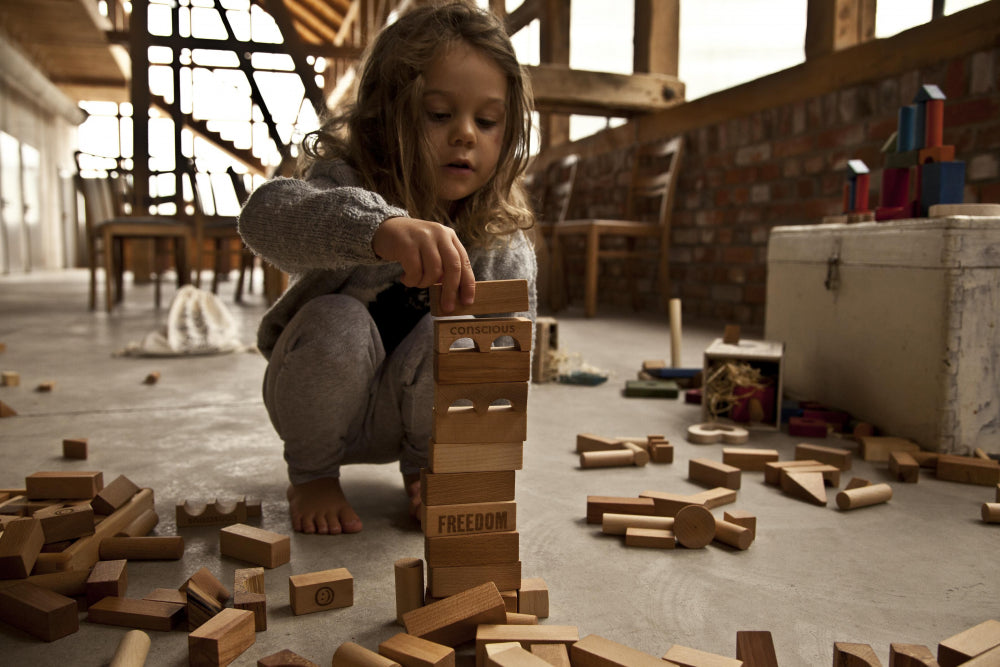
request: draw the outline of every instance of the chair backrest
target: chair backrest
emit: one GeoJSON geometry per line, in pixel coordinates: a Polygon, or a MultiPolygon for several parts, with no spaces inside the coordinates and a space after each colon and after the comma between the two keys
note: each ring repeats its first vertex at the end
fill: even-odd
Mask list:
{"type": "Polygon", "coordinates": [[[88,236],[92,234],[100,223],[115,217],[116,212],[114,187],[110,175],[105,177],[84,177],[77,173],[75,179],[78,191],[83,195],[85,224],[88,236]]]}
{"type": "Polygon", "coordinates": [[[655,221],[659,226],[669,226],[673,205],[673,201],[683,153],[683,137],[679,136],[666,140],[662,140],[639,146],[634,159],[628,201],[628,219],[641,219],[648,214],[655,214],[655,221]]]}

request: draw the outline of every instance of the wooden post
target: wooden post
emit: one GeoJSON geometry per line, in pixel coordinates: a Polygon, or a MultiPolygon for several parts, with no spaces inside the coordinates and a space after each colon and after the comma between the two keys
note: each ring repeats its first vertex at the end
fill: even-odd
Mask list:
{"type": "Polygon", "coordinates": [[[680,12],[680,0],[634,0],[634,37],[633,72],[668,74],[674,76],[678,76],[680,12]]]}
{"type": "Polygon", "coordinates": [[[872,40],[874,36],[875,26],[876,0],[809,0],[808,4],[805,48],[807,60],[818,57],[872,40]]]}
{"type": "MultiPolygon", "coordinates": [[[[570,46],[570,0],[544,0],[540,18],[540,59],[543,64],[553,64],[569,66],[570,46]]],[[[539,118],[540,137],[540,148],[543,152],[546,148],[569,142],[569,117],[562,114],[542,113],[539,118]]]]}

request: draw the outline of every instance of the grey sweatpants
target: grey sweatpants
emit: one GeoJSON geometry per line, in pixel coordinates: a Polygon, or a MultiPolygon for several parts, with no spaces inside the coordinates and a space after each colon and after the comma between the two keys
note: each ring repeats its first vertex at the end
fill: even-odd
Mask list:
{"type": "Polygon", "coordinates": [[[264,402],[277,433],[282,437],[290,482],[298,484],[325,477],[338,477],[342,463],[382,463],[399,460],[402,473],[415,473],[426,464],[432,424],[433,382],[433,318],[427,314],[391,354],[386,355],[377,329],[364,304],[346,295],[327,295],[313,299],[299,310],[281,334],[273,351],[264,377],[264,402]]]}

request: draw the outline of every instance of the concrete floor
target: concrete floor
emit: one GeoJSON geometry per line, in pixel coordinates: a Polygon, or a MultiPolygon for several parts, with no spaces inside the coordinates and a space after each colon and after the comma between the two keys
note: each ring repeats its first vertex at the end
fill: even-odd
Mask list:
{"type": "MultiPolygon", "coordinates": [[[[669,358],[669,330],[663,318],[604,313],[589,321],[573,310],[559,315],[559,347],[612,374],[602,386],[532,385],[524,469],[517,474],[518,525],[524,576],[543,576],[550,590],[551,616],[544,623],[578,626],[581,637],[594,632],[659,657],[674,643],[734,657],[737,630],[771,630],[782,666],[829,665],[834,641],[869,643],[887,665],[890,642],[926,644],[936,650],[936,642],[990,618],[1000,618],[1000,584],[995,561],[1000,532],[979,520],[980,504],[995,499],[993,488],[939,482],[924,472],[918,485],[895,484],[891,503],[847,513],[819,507],[798,501],[763,483],[761,473],[745,473],[736,507],[758,515],[758,539],[747,552],[712,546],[705,549],[664,551],[629,547],[584,522],[587,495],[634,496],[647,489],[689,494],[701,489],[687,480],[687,460],[698,456],[721,460],[720,445],[696,446],[684,441],[685,427],[699,420],[699,408],[674,400],[623,398],[620,390],[645,358],[669,358]],[[677,446],[674,464],[581,471],[573,450],[577,432],[617,435],[665,434],[677,446]]],[[[259,393],[265,360],[251,352],[187,359],[118,358],[113,354],[160,325],[166,311],[153,311],[150,286],[129,288],[124,307],[109,316],[86,311],[86,279],[82,271],[0,277],[0,369],[20,372],[21,387],[0,387],[0,399],[21,413],[0,422],[0,488],[22,487],[24,476],[38,470],[102,470],[106,481],[120,474],[154,491],[160,520],[155,535],[183,534],[187,547],[182,561],[130,562],[128,597],[141,597],[156,587],[176,587],[203,565],[231,585],[234,569],[248,565],[219,555],[217,528],[176,529],[175,503],[251,496],[263,501],[262,528],[290,534],[284,499],[286,479],[280,443],[270,427],[259,393]],[[62,438],[88,437],[91,454],[85,462],[61,458],[62,438]],[[45,379],[57,382],[52,394],[32,391],[45,379]],[[153,369],[162,373],[159,383],[148,387],[141,382],[153,369]]],[[[336,537],[291,535],[292,563],[266,571],[269,627],[233,665],[253,665],[262,657],[287,647],[319,664],[328,664],[336,647],[349,639],[371,648],[401,629],[394,624],[393,561],[423,554],[423,536],[406,516],[404,495],[395,465],[347,467],[344,486],[366,524],[362,534],[336,537]],[[354,606],[294,618],[288,605],[288,575],[336,567],[348,567],[355,579],[354,606]]],[[[1,663],[15,665],[107,665],[125,629],[87,623],[83,613],[79,632],[49,644],[0,623],[1,663]]],[[[147,664],[176,666],[188,662],[185,632],[151,632],[153,651],[147,664]]],[[[243,338],[250,344],[263,307],[259,288],[243,306],[232,304],[231,285],[223,285],[224,299],[244,325],[243,338]]],[[[697,366],[716,330],[687,326],[683,352],[684,366],[697,366]]],[[[798,440],[778,432],[754,432],[749,446],[776,448],[789,459],[798,440]]],[[[887,470],[855,459],[853,474],[887,482],[887,470]]]]}

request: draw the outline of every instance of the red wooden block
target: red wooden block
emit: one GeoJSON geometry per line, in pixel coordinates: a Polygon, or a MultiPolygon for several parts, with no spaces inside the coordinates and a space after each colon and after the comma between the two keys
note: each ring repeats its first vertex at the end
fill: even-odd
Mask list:
{"type": "Polygon", "coordinates": [[[789,422],[788,431],[789,435],[805,437],[810,437],[825,438],[827,434],[827,423],[821,420],[802,417],[790,417],[789,422]]]}

